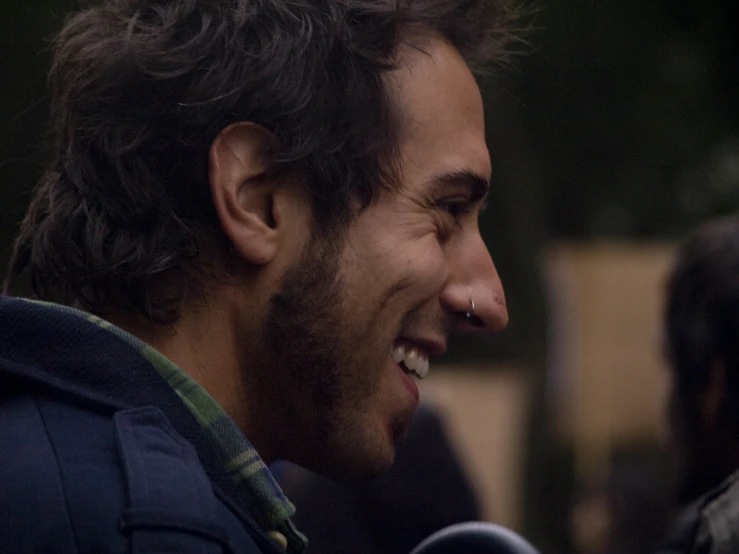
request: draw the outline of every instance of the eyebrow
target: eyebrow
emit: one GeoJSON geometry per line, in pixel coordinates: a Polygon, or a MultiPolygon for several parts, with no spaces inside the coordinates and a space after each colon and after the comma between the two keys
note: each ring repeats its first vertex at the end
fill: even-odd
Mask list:
{"type": "Polygon", "coordinates": [[[469,202],[476,202],[485,198],[490,190],[490,184],[489,180],[480,174],[470,170],[460,170],[436,176],[434,179],[438,185],[446,189],[464,189],[469,193],[469,202]]]}

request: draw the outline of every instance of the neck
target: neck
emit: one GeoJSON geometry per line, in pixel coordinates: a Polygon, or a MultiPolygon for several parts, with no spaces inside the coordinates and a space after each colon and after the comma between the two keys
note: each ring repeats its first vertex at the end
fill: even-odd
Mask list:
{"type": "Polygon", "coordinates": [[[190,308],[184,309],[181,319],[171,326],[157,325],[138,315],[125,314],[105,315],[109,321],[140,339],[169,359],[207,391],[248,438],[267,464],[273,462],[270,450],[265,444],[260,446],[258,437],[263,434],[254,428],[255,418],[251,415],[253,409],[247,391],[254,389],[247,384],[251,381],[243,356],[248,349],[235,333],[235,330],[248,331],[248,325],[233,311],[219,309],[210,304],[207,308],[197,309],[190,308]]]}

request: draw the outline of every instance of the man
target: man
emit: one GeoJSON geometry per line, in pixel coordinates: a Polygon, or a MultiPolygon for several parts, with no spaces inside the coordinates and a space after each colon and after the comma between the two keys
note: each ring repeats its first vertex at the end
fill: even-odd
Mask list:
{"type": "Polygon", "coordinates": [[[284,458],[331,477],[368,478],[387,470],[419,400],[411,374],[426,375],[430,358],[442,354],[453,332],[491,333],[506,327],[507,315],[502,286],[476,225],[491,179],[480,94],[471,70],[504,60],[512,12],[499,0],[400,1],[216,0],[107,0],[70,18],[55,43],[50,79],[55,154],[36,192],[16,242],[5,290],[11,293],[26,278],[41,302],[4,297],[0,304],[0,552],[301,552],[306,542],[289,521],[293,511],[265,467],[284,458]]]}
{"type": "Polygon", "coordinates": [[[736,472],[739,468],[739,319],[739,217],[734,216],[712,221],[699,228],[681,247],[668,282],[665,317],[666,339],[665,348],[672,379],[669,403],[671,438],[678,472],[678,499],[685,507],[660,552],[737,552],[739,548],[739,485],[736,472]]]}

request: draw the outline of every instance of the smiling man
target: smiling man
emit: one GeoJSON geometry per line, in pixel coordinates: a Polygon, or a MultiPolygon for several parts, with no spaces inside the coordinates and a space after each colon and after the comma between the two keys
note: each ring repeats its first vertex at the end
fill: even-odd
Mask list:
{"type": "Polygon", "coordinates": [[[500,0],[310,2],[271,0],[154,1],[110,0],[71,17],[57,40],[50,80],[56,153],[37,190],[15,246],[5,293],[27,277],[38,300],[0,298],[0,512],[0,552],[241,552],[302,551],[306,542],[289,521],[293,511],[265,467],[280,458],[336,478],[369,478],[388,469],[420,398],[413,378],[424,375],[455,332],[492,333],[505,328],[508,317],[501,282],[478,230],[478,218],[490,185],[490,163],[484,137],[482,99],[471,69],[504,61],[512,14],[500,0]]]}

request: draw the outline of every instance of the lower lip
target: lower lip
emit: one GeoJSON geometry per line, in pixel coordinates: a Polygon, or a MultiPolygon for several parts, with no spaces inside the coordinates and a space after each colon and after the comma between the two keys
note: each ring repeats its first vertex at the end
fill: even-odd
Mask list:
{"type": "Polygon", "coordinates": [[[412,397],[414,402],[414,407],[418,405],[419,401],[419,392],[416,383],[412,380],[410,376],[404,372],[402,368],[396,363],[394,363],[395,367],[402,378],[405,385],[408,391],[412,397]]]}

